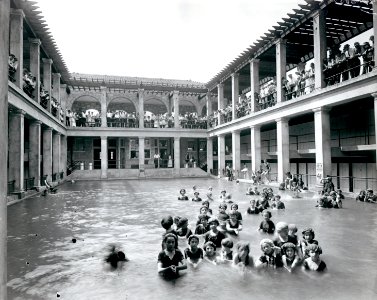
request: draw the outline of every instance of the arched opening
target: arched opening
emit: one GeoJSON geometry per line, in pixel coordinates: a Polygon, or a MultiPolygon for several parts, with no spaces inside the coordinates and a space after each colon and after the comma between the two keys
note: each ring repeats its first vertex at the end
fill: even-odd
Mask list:
{"type": "Polygon", "coordinates": [[[67,110],[67,115],[69,122],[68,126],[76,127],[99,127],[101,124],[101,105],[99,100],[94,97],[90,95],[82,95],[75,99],[72,104],[71,110],[67,110]]]}
{"type": "Polygon", "coordinates": [[[159,128],[174,127],[174,120],[171,113],[170,114],[166,105],[163,101],[155,98],[145,100],[144,105],[144,128],[159,128]]]}
{"type": "Polygon", "coordinates": [[[119,97],[110,101],[107,108],[107,127],[127,127],[131,128],[138,127],[138,116],[135,104],[129,99],[124,97],[119,97]]]}

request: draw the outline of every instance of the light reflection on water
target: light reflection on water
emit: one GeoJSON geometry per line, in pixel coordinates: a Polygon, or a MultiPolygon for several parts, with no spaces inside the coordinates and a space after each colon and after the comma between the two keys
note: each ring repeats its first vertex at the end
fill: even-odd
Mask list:
{"type": "MultiPolygon", "coordinates": [[[[344,209],[317,210],[312,194],[302,194],[303,198],[295,199],[288,194],[282,193],[286,206],[286,211],[272,211],[274,222],[284,221],[297,224],[299,230],[309,226],[313,227],[324,253],[322,257],[328,267],[328,272],[321,275],[298,272],[291,274],[283,270],[257,272],[252,269],[243,272],[225,265],[215,266],[203,263],[198,269],[192,269],[182,272],[183,276],[174,282],[162,280],[157,274],[157,257],[161,247],[161,218],[168,214],[188,217],[190,225],[194,227],[201,203],[177,201],[180,188],[186,188],[189,197],[193,197],[192,186],[196,184],[203,199],[208,186],[213,186],[216,197],[223,187],[232,194],[233,200],[239,204],[239,210],[244,214],[251,196],[245,196],[246,184],[205,179],[181,179],[177,180],[152,180],[138,181],[80,182],[64,184],[58,194],[27,200],[8,208],[8,299],[56,299],[58,291],[63,299],[163,299],[167,298],[188,299],[232,299],[299,299],[377,299],[377,206],[348,200],[344,202],[344,209]],[[110,244],[116,244],[123,249],[130,260],[123,268],[113,271],[103,262],[110,244]],[[76,238],[77,242],[72,244],[72,238],[76,238]]],[[[252,256],[260,256],[259,242],[264,236],[256,231],[262,216],[244,216],[244,229],[240,234],[240,239],[250,241],[252,256]]],[[[210,205],[216,214],[219,199],[210,205]]],[[[186,247],[185,240],[179,241],[182,250],[186,247]]]]}

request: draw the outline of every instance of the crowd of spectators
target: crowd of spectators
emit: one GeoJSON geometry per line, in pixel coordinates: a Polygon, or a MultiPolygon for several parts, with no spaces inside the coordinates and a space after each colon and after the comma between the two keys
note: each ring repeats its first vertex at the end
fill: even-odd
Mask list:
{"type": "Polygon", "coordinates": [[[18,60],[15,55],[11,54],[10,53],[8,60],[8,77],[11,82],[15,82],[14,74],[15,74],[18,68],[18,60]]]}
{"type": "Polygon", "coordinates": [[[100,116],[98,111],[96,112],[87,110],[86,112],[82,111],[78,112],[72,112],[71,110],[67,110],[66,115],[66,126],[77,127],[98,127],[101,125],[101,121],[100,116]]]}
{"type": "Polygon", "coordinates": [[[360,42],[355,42],[353,47],[345,43],[341,51],[340,45],[335,45],[331,47],[328,58],[324,59],[324,76],[326,85],[333,85],[358,76],[370,72],[373,68],[375,64],[374,51],[374,36],[371,36],[369,40],[360,45],[360,42]]]}
{"type": "Polygon", "coordinates": [[[207,117],[205,116],[198,116],[198,114],[194,112],[192,113],[186,113],[183,115],[180,114],[179,117],[180,127],[185,128],[205,129],[207,128],[207,117]]]}
{"type": "Polygon", "coordinates": [[[36,78],[28,69],[24,68],[23,73],[23,90],[30,98],[34,98],[33,93],[35,89],[36,85],[36,78]]]}

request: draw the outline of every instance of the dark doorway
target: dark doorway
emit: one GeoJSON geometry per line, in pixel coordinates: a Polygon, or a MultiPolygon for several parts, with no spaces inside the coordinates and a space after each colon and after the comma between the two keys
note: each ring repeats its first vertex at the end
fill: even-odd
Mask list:
{"type": "Polygon", "coordinates": [[[116,149],[112,148],[110,149],[108,149],[108,169],[116,169],[116,149]]]}
{"type": "Polygon", "coordinates": [[[101,161],[100,157],[101,149],[99,148],[94,148],[93,151],[93,157],[94,163],[93,165],[94,169],[101,169],[101,161]]]}

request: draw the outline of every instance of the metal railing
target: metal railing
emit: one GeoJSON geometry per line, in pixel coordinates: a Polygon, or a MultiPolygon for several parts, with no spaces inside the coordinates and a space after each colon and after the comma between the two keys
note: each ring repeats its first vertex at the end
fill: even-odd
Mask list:
{"type": "Polygon", "coordinates": [[[139,120],[134,118],[121,118],[117,119],[113,118],[107,118],[107,127],[115,127],[134,128],[138,128],[139,126],[139,120]]]}
{"type": "Polygon", "coordinates": [[[7,194],[10,195],[10,194],[15,192],[15,180],[11,180],[13,181],[9,181],[7,185],[7,194]]]}
{"type": "Polygon", "coordinates": [[[33,178],[28,178],[24,179],[24,188],[26,191],[32,189],[34,186],[35,177],[31,177],[33,178]]]}
{"type": "Polygon", "coordinates": [[[365,190],[369,188],[373,189],[377,189],[377,178],[365,177],[341,176],[329,176],[329,177],[333,178],[333,182],[335,186],[337,189],[341,189],[344,191],[354,192],[358,192],[361,190],[365,190]]]}

